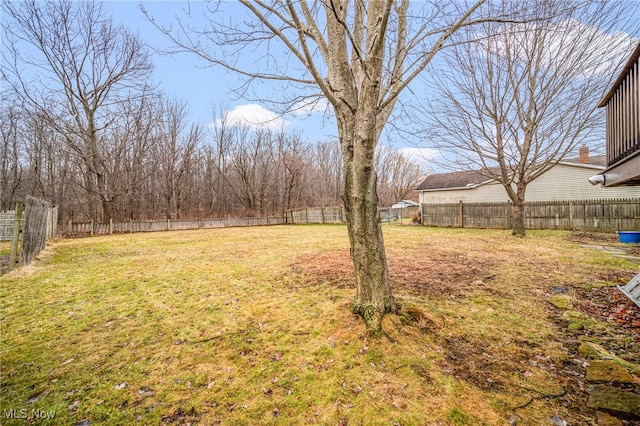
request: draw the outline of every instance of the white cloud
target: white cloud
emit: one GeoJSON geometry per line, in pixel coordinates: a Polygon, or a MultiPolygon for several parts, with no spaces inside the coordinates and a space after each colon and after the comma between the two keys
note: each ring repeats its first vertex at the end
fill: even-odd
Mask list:
{"type": "MultiPolygon", "coordinates": [[[[575,75],[584,78],[610,75],[622,58],[626,58],[637,44],[638,39],[625,32],[606,32],[595,26],[586,24],[574,19],[565,19],[555,23],[552,29],[546,28],[545,23],[541,23],[543,41],[535,41],[539,35],[535,28],[538,24],[514,24],[510,33],[505,33],[503,37],[510,37],[512,44],[509,48],[509,55],[515,55],[523,62],[529,62],[528,56],[535,53],[529,46],[544,45],[544,54],[541,58],[541,64],[552,69],[560,70],[564,67],[572,67],[575,71],[575,75]]],[[[483,48],[488,49],[493,53],[506,55],[507,49],[504,38],[494,37],[486,39],[483,48]]]]}
{"type": "Polygon", "coordinates": [[[401,153],[405,158],[418,164],[424,168],[432,168],[433,166],[434,160],[441,156],[441,152],[437,149],[432,148],[412,147],[403,147],[396,150],[401,153]]]}
{"type": "Polygon", "coordinates": [[[309,116],[317,112],[324,113],[328,106],[328,102],[326,98],[315,98],[311,99],[306,99],[301,101],[294,105],[291,109],[291,116],[297,117],[303,115],[309,116]]]}
{"type": "Polygon", "coordinates": [[[566,20],[558,23],[558,30],[548,35],[548,56],[547,60],[551,63],[558,60],[569,59],[569,53],[563,54],[563,50],[574,48],[573,57],[579,52],[586,59],[582,62],[583,76],[587,77],[595,75],[610,75],[622,58],[626,59],[630,53],[637,44],[638,40],[624,32],[617,32],[611,33],[605,32],[596,27],[584,24],[575,20],[566,20]]]}
{"type": "MultiPolygon", "coordinates": [[[[239,105],[230,110],[225,112],[224,119],[227,125],[234,126],[247,126],[254,129],[261,128],[266,128],[278,131],[285,127],[289,122],[283,119],[280,115],[257,104],[247,104],[245,105],[239,105]]],[[[216,119],[212,124],[213,127],[218,127],[222,124],[222,119],[216,119]]]]}

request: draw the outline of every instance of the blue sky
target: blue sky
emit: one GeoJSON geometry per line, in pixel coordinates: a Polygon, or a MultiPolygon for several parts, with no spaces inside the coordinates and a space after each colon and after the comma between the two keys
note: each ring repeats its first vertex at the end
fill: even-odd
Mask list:
{"type": "MultiPolygon", "coordinates": [[[[203,124],[212,124],[214,117],[212,112],[214,107],[218,113],[221,106],[229,109],[231,118],[251,120],[263,122],[267,121],[275,128],[280,128],[283,124],[287,131],[298,131],[310,142],[337,139],[337,130],[333,118],[319,110],[310,114],[303,113],[280,117],[265,106],[254,102],[235,98],[231,91],[237,85],[238,79],[231,73],[218,68],[210,67],[192,54],[183,53],[169,56],[154,53],[155,79],[160,85],[160,89],[170,96],[186,102],[193,120],[203,124]]],[[[138,34],[149,45],[158,50],[166,49],[171,44],[162,33],[150,23],[139,8],[139,1],[119,0],[105,1],[106,6],[113,15],[114,21],[122,24],[138,34]]],[[[169,1],[151,1],[143,3],[145,7],[159,23],[169,24],[175,20],[175,15],[184,16],[186,10],[190,7],[192,12],[203,6],[203,2],[169,1]]],[[[402,141],[391,143],[383,133],[380,143],[400,149],[409,157],[429,168],[429,159],[436,150],[409,145],[402,141]]],[[[237,13],[242,13],[243,9],[240,5],[229,2],[224,7],[238,9],[237,13]]],[[[198,12],[191,15],[197,16],[198,12]]]]}
{"type": "MultiPolygon", "coordinates": [[[[300,132],[304,138],[312,142],[338,138],[334,119],[320,112],[309,114],[288,115],[281,117],[267,109],[266,105],[234,97],[231,93],[231,89],[237,86],[238,81],[235,75],[220,68],[207,67],[207,64],[192,54],[163,55],[159,53],[152,53],[152,59],[155,65],[154,78],[160,89],[168,96],[185,102],[188,106],[191,119],[204,125],[210,125],[214,123],[213,109],[220,115],[220,108],[225,108],[229,111],[231,119],[242,119],[263,122],[268,121],[272,127],[300,132]]],[[[169,47],[170,43],[164,35],[149,22],[140,9],[138,0],[106,0],[104,4],[113,17],[115,22],[123,25],[135,32],[152,48],[162,51],[169,47]]],[[[200,1],[171,1],[157,0],[144,2],[145,7],[160,23],[167,24],[174,22],[176,16],[184,16],[187,9],[191,8],[195,20],[203,14],[196,12],[205,5],[200,1]]],[[[409,156],[426,165],[430,164],[428,159],[438,152],[432,148],[428,148],[420,141],[410,143],[397,137],[393,143],[389,142],[387,133],[383,133],[380,143],[384,145],[390,145],[402,150],[409,156]]],[[[426,91],[416,79],[417,86],[412,87],[413,91],[403,94],[424,100],[426,91]]],[[[224,4],[228,13],[244,13],[242,6],[233,1],[224,4]]],[[[270,88],[266,83],[263,88],[270,88]]],[[[250,52],[247,57],[252,60],[250,52]]]]}
{"type": "MultiPolygon", "coordinates": [[[[169,96],[187,102],[191,117],[197,122],[209,124],[213,122],[213,108],[217,113],[221,106],[229,109],[232,117],[244,117],[249,120],[254,117],[258,120],[268,120],[270,126],[277,128],[284,125],[287,130],[301,131],[309,140],[324,140],[337,137],[334,121],[324,118],[322,113],[290,115],[282,117],[254,102],[236,98],[230,91],[238,83],[238,79],[231,73],[215,67],[208,67],[206,63],[193,55],[184,53],[171,55],[164,55],[154,52],[153,59],[155,66],[155,79],[160,84],[159,88],[169,96]]],[[[160,51],[169,47],[170,43],[147,19],[138,7],[138,1],[107,1],[105,4],[113,16],[115,22],[121,23],[140,35],[149,46],[160,51]]],[[[202,3],[198,2],[170,1],[145,2],[145,7],[160,23],[171,23],[176,14],[181,16],[187,7],[195,8],[202,7],[202,3]]],[[[232,4],[227,7],[239,7],[232,4]]]]}

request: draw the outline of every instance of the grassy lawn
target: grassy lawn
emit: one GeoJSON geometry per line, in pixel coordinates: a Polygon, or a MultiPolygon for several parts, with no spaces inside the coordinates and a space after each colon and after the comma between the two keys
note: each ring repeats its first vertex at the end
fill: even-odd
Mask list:
{"type": "Polygon", "coordinates": [[[304,424],[348,425],[505,425],[511,416],[520,425],[546,425],[553,414],[572,424],[590,424],[596,413],[586,408],[582,361],[576,350],[581,339],[601,337],[613,350],[625,345],[618,355],[632,359],[640,354],[637,335],[603,318],[591,318],[579,335],[568,331],[562,310],[548,302],[559,293],[579,308],[581,296],[594,289],[604,291],[631,278],[638,266],[595,250],[585,249],[561,232],[532,232],[524,239],[511,238],[507,231],[463,230],[392,226],[384,227],[391,276],[397,296],[409,307],[406,315],[385,318],[386,337],[367,338],[362,321],[348,312],[353,290],[346,227],[338,225],[257,227],[126,235],[58,241],[32,265],[0,278],[1,383],[2,424],[24,424],[23,420],[10,419],[7,410],[16,410],[38,424],[166,424],[281,425],[304,424]]]}

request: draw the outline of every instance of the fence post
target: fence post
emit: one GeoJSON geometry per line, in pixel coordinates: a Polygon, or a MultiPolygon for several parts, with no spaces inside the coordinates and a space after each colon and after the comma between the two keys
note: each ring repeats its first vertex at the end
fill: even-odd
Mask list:
{"type": "Polygon", "coordinates": [[[109,235],[112,235],[113,233],[113,220],[111,217],[109,220],[109,235]]]}
{"type": "Polygon", "coordinates": [[[569,203],[569,229],[572,231],[574,231],[573,215],[574,215],[573,208],[573,203],[571,200],[569,203]]]}
{"type": "Polygon", "coordinates": [[[69,219],[68,224],[68,229],[67,231],[70,236],[74,235],[73,234],[73,224],[72,219],[69,219]]]}
{"type": "Polygon", "coordinates": [[[90,235],[93,236],[94,234],[94,223],[93,218],[90,223],[90,235]]]}
{"type": "Polygon", "coordinates": [[[461,228],[464,228],[464,224],[463,207],[463,202],[461,199],[459,202],[459,224],[461,228]]]}
{"type": "Polygon", "coordinates": [[[53,211],[54,212],[53,217],[52,225],[53,229],[53,238],[57,237],[58,216],[58,207],[56,206],[53,211]]]}
{"type": "Polygon", "coordinates": [[[18,249],[20,230],[20,225],[22,216],[23,208],[23,201],[17,201],[16,203],[14,221],[13,227],[11,248],[10,255],[8,270],[12,271],[15,267],[18,256],[18,249]]]}
{"type": "Polygon", "coordinates": [[[325,222],[325,220],[324,207],[321,207],[321,216],[322,224],[326,223],[325,222]]]}
{"type": "Polygon", "coordinates": [[[53,213],[53,208],[49,207],[47,211],[46,226],[46,241],[47,241],[52,238],[53,226],[52,227],[53,213]]]}

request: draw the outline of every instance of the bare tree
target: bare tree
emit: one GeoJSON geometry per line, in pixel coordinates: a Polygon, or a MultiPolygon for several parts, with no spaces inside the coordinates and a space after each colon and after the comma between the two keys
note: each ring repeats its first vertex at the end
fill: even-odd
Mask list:
{"type": "MultiPolygon", "coordinates": [[[[456,30],[478,21],[484,0],[469,5],[459,2],[411,3],[407,0],[362,1],[338,0],[310,3],[295,0],[267,1],[240,0],[247,13],[233,22],[221,10],[230,4],[213,2],[208,9],[209,26],[201,30],[195,29],[186,23],[178,22],[178,30],[162,29],[180,49],[192,52],[212,64],[224,67],[246,78],[248,83],[256,79],[284,82],[290,89],[300,89],[290,105],[298,101],[308,101],[310,97],[324,96],[329,102],[335,114],[342,151],[344,183],[343,196],[356,282],[356,296],[351,307],[353,312],[362,315],[369,329],[379,329],[384,313],[397,311],[399,307],[392,294],[379,216],[374,155],[380,135],[400,95],[425,68],[456,30]],[[242,61],[239,54],[248,51],[260,52],[260,60],[242,61]]],[[[248,94],[248,86],[243,86],[240,94],[248,94]]]]}
{"type": "Polygon", "coordinates": [[[316,142],[313,155],[315,160],[315,168],[310,172],[313,174],[310,180],[311,188],[313,192],[315,200],[322,206],[334,206],[340,203],[342,197],[343,183],[343,179],[341,163],[341,149],[338,141],[316,142]]]}
{"type": "Polygon", "coordinates": [[[610,83],[611,69],[617,69],[615,63],[627,55],[621,54],[630,44],[631,38],[615,31],[627,28],[623,19],[627,16],[637,19],[630,9],[638,7],[630,2],[590,2],[563,0],[525,1],[503,3],[505,8],[526,8],[538,18],[528,23],[486,23],[460,34],[461,40],[474,38],[479,40],[472,44],[460,44],[447,52],[445,65],[434,76],[438,93],[428,113],[431,138],[450,163],[466,169],[474,166],[489,179],[494,179],[503,185],[513,205],[513,235],[525,236],[523,211],[527,186],[559,162],[578,145],[601,141],[604,118],[595,108],[610,83]]]}
{"type": "Polygon", "coordinates": [[[97,193],[102,219],[108,220],[115,195],[107,178],[102,134],[111,125],[112,119],[109,113],[113,105],[128,100],[143,85],[152,67],[140,38],[121,27],[115,26],[99,2],[49,1],[28,0],[19,2],[3,1],[2,12],[11,21],[3,27],[3,55],[10,84],[23,102],[46,118],[51,126],[59,132],[84,169],[84,187],[91,198],[97,193]]]}
{"type": "Polygon", "coordinates": [[[4,94],[0,98],[0,204],[0,211],[5,211],[13,209],[13,203],[17,200],[17,196],[22,178],[22,165],[19,159],[21,152],[21,145],[18,137],[20,122],[19,118],[20,114],[19,108],[4,94]]]}
{"type": "MultiPolygon", "coordinates": [[[[207,202],[207,211],[216,214],[221,217],[229,215],[231,211],[231,194],[229,190],[231,185],[228,179],[228,174],[229,152],[235,131],[229,123],[228,114],[221,113],[222,115],[214,119],[215,126],[213,128],[210,135],[210,142],[205,148],[204,158],[205,164],[205,181],[209,189],[209,194],[207,202]]],[[[224,106],[219,106],[221,111],[225,110],[224,106]]]]}
{"type": "Polygon", "coordinates": [[[253,132],[248,126],[237,126],[229,151],[229,166],[232,173],[227,180],[232,183],[236,197],[241,203],[246,213],[262,215],[268,210],[269,196],[269,190],[275,183],[275,137],[268,129],[259,129],[253,132]]]}
{"type": "Polygon", "coordinates": [[[378,177],[378,191],[380,202],[380,206],[388,206],[407,197],[419,184],[424,177],[424,173],[420,165],[408,159],[398,151],[388,146],[379,146],[376,152],[376,166],[378,177]]]}
{"type": "Polygon", "coordinates": [[[276,184],[272,188],[272,195],[269,197],[277,202],[272,207],[271,214],[280,213],[283,217],[286,210],[302,206],[306,202],[312,203],[311,197],[305,197],[310,194],[309,182],[306,178],[309,173],[308,172],[313,166],[309,158],[309,146],[298,133],[288,134],[282,131],[275,135],[276,149],[276,160],[275,180],[276,184]]]}
{"type": "Polygon", "coordinates": [[[159,184],[166,204],[166,219],[180,218],[181,206],[190,192],[186,183],[192,170],[195,152],[201,139],[201,128],[193,124],[189,127],[186,119],[187,112],[186,105],[173,101],[166,101],[163,106],[163,112],[158,135],[158,140],[155,146],[155,153],[154,157],[160,172],[154,177],[159,180],[159,184]]]}
{"type": "Polygon", "coordinates": [[[136,98],[119,104],[115,119],[110,127],[108,135],[110,139],[109,143],[113,148],[111,163],[112,177],[116,192],[124,195],[118,198],[116,208],[118,217],[123,219],[146,218],[155,217],[158,206],[155,201],[158,188],[154,181],[160,177],[158,159],[154,158],[155,148],[160,142],[162,136],[163,106],[163,100],[160,94],[153,91],[142,91],[136,98]]]}

